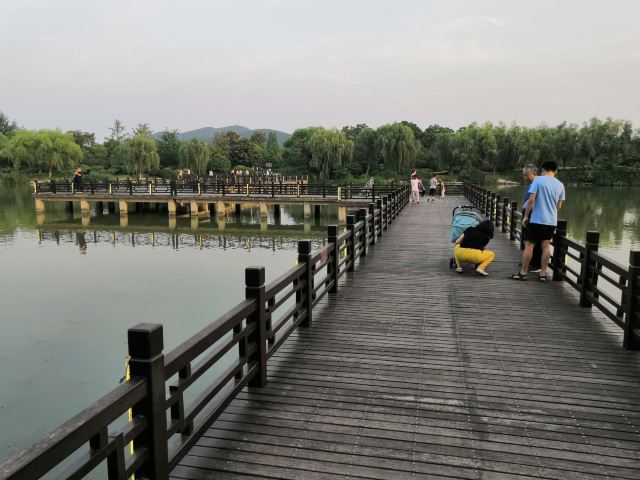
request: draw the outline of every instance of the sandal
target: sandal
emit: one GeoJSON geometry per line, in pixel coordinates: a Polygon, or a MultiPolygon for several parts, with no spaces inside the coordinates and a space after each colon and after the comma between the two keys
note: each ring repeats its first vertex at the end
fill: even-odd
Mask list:
{"type": "Polygon", "coordinates": [[[456,269],[456,273],[461,274],[463,273],[463,268],[461,267],[457,267],[456,269]]]}
{"type": "Polygon", "coordinates": [[[476,274],[477,274],[481,276],[488,276],[489,274],[484,270],[480,268],[478,268],[475,270],[476,274]]]}
{"type": "Polygon", "coordinates": [[[547,281],[547,277],[545,276],[539,276],[538,279],[539,282],[545,282],[547,281]]]}
{"type": "Polygon", "coordinates": [[[507,278],[509,278],[513,280],[527,281],[527,276],[525,273],[524,275],[519,272],[518,273],[511,275],[507,278]]]}

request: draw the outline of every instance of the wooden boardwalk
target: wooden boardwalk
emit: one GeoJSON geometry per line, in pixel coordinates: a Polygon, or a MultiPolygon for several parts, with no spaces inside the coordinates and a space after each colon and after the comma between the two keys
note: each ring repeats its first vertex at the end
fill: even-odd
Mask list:
{"type": "Polygon", "coordinates": [[[463,199],[449,196],[443,203],[409,205],[373,250],[340,285],[339,293],[323,298],[310,329],[299,329],[270,360],[268,386],[244,390],[172,473],[174,479],[238,479],[261,478],[306,479],[370,478],[381,479],[426,478],[512,479],[531,478],[575,479],[640,478],[640,353],[621,349],[621,330],[598,312],[578,307],[576,293],[563,283],[507,280],[507,275],[517,270],[521,251],[501,233],[490,245],[498,254],[485,279],[470,271],[461,276],[449,269],[451,209],[463,199]]]}

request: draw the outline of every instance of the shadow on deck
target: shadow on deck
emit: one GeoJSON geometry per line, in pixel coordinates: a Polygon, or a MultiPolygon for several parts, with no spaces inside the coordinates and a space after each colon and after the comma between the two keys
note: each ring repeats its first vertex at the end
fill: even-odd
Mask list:
{"type": "Polygon", "coordinates": [[[310,329],[298,329],[270,360],[268,386],[243,390],[171,474],[174,479],[280,478],[329,479],[348,477],[386,479],[413,478],[552,478],[557,479],[638,478],[640,467],[640,353],[620,349],[622,331],[599,312],[578,307],[576,293],[563,283],[515,282],[506,278],[517,269],[521,252],[499,232],[489,246],[498,253],[486,279],[469,272],[459,276],[449,268],[451,210],[462,198],[450,197],[435,204],[409,205],[376,247],[342,283],[338,294],[323,298],[310,329]]]}

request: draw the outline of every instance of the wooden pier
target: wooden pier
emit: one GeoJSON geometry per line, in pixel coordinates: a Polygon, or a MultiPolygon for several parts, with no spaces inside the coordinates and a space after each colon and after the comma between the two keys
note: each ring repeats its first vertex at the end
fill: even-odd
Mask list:
{"type": "Polygon", "coordinates": [[[518,268],[518,213],[511,203],[481,188],[467,185],[464,191],[498,226],[490,246],[497,254],[486,279],[469,270],[460,276],[449,268],[452,207],[468,201],[459,196],[417,205],[407,204],[406,191],[395,194],[389,206],[368,208],[348,217],[344,234],[330,226],[327,246],[312,253],[307,242],[299,242],[299,265],[266,286],[263,268],[246,269],[246,300],[173,351],[162,354],[162,326],[142,324],[128,331],[132,378],[30,449],[0,467],[0,479],[36,478],[82,447],[87,453],[68,467],[64,478],[79,478],[106,459],[109,478],[126,478],[136,471],[136,478],[209,479],[467,478],[472,479],[636,479],[640,471],[640,355],[638,351],[640,254],[632,251],[627,269],[597,253],[597,242],[578,243],[567,239],[559,228],[552,265],[555,282],[517,282],[506,278],[518,268]],[[214,382],[185,396],[225,354],[237,351],[214,382]],[[110,423],[131,407],[134,421],[117,430],[110,423]],[[618,283],[619,299],[600,286],[607,279],[618,283]],[[131,439],[135,449],[132,457],[122,454],[131,439]],[[583,262],[576,268],[569,254],[583,262]]]}

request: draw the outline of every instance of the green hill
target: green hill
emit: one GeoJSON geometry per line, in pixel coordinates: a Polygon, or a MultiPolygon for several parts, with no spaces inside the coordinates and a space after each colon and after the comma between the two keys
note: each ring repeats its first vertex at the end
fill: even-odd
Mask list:
{"type": "MultiPolygon", "coordinates": [[[[281,147],[287,139],[291,138],[291,134],[273,129],[257,129],[253,130],[243,126],[237,125],[229,126],[217,128],[211,127],[205,127],[189,131],[179,133],[179,140],[189,140],[193,138],[197,138],[206,140],[210,140],[218,133],[234,132],[243,138],[250,138],[254,132],[263,132],[267,136],[272,130],[275,134],[281,147]]],[[[161,132],[155,132],[152,136],[157,139],[160,136],[161,132]]]]}

